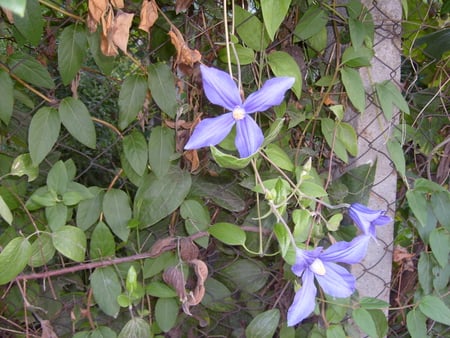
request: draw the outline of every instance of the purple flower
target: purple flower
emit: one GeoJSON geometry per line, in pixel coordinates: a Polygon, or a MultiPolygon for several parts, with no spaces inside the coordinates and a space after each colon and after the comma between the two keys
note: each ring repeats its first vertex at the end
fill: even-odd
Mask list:
{"type": "Polygon", "coordinates": [[[251,94],[243,103],[238,87],[229,74],[217,69],[200,65],[202,75],[204,91],[210,102],[223,107],[230,112],[214,118],[207,118],[201,121],[196,127],[187,144],[185,145],[185,149],[195,149],[218,144],[228,135],[234,125],[236,125],[236,132],[235,145],[241,157],[247,157],[252,155],[256,152],[263,142],[264,138],[262,131],[255,121],[249,114],[265,111],[273,106],[279,105],[283,100],[285,92],[291,88],[295,81],[294,77],[276,77],[266,81],[262,88],[251,94]]]}
{"type": "Polygon", "coordinates": [[[362,260],[366,254],[369,236],[358,236],[350,242],[337,242],[324,250],[321,246],[311,250],[305,250],[297,249],[296,256],[296,261],[292,268],[293,273],[302,278],[302,287],[297,291],[293,302],[288,311],[287,318],[288,326],[293,326],[299,323],[311,314],[315,307],[315,299],[317,291],[314,281],[315,278],[325,293],[333,297],[342,298],[348,297],[355,291],[355,277],[344,268],[336,263],[354,264],[362,260]]]}
{"type": "Polygon", "coordinates": [[[352,203],[349,209],[349,214],[352,219],[363,233],[364,234],[376,239],[376,226],[380,226],[385,225],[391,222],[392,218],[385,215],[385,211],[379,210],[374,210],[367,207],[361,204],[357,203],[352,203]]]}

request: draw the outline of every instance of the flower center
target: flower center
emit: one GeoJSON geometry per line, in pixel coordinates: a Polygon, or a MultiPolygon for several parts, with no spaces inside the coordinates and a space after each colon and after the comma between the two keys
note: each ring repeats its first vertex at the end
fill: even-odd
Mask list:
{"type": "Polygon", "coordinates": [[[241,120],[245,117],[246,113],[244,109],[239,106],[238,106],[232,111],[232,115],[235,120],[241,120]]]}
{"type": "Polygon", "coordinates": [[[322,261],[318,258],[316,258],[310,266],[310,270],[314,273],[321,276],[325,275],[326,271],[325,267],[322,261]]]}

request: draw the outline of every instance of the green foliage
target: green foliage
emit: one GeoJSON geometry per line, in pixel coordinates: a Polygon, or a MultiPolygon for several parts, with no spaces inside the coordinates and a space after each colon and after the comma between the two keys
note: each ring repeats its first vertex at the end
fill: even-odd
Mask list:
{"type": "MultiPolygon", "coordinates": [[[[151,337],[155,336],[338,337],[354,336],[356,329],[371,337],[408,335],[412,337],[443,336],[448,331],[450,314],[448,293],[450,241],[448,173],[448,101],[448,2],[434,1],[428,8],[426,2],[401,1],[408,20],[403,23],[403,88],[391,81],[365,83],[361,68],[370,67],[374,54],[375,25],[370,11],[358,0],[351,0],[337,9],[333,3],[283,0],[217,4],[213,1],[195,1],[187,9],[158,0],[159,17],[148,33],[137,26],[142,22],[137,1],[126,2],[120,10],[113,1],[107,1],[108,10],[95,19],[96,1],[73,1],[63,4],[34,0],[0,1],[4,20],[0,26],[0,281],[2,295],[1,328],[22,336],[45,336],[44,319],[59,337],[151,337]],[[384,142],[392,167],[399,173],[395,244],[407,248],[414,257],[411,269],[418,274],[416,285],[394,300],[404,304],[389,304],[379,299],[363,297],[334,298],[318,292],[319,305],[308,320],[295,327],[286,327],[286,313],[299,283],[290,268],[295,262],[295,248],[312,248],[354,238],[356,229],[347,225],[346,211],[327,208],[328,203],[367,203],[378,167],[373,163],[347,169],[359,155],[358,119],[366,117],[366,106],[376,103],[385,119],[396,123],[398,110],[402,115],[401,123],[384,142]],[[279,106],[252,115],[265,135],[260,151],[247,158],[237,158],[232,137],[202,150],[185,151],[183,147],[200,120],[224,113],[207,99],[195,58],[201,53],[203,64],[229,70],[246,98],[271,77],[292,76],[296,81],[279,106]],[[124,29],[120,17],[122,12],[135,14],[130,28],[124,29]],[[403,311],[392,310],[388,321],[383,311],[393,307],[403,311]],[[118,46],[125,42],[127,52],[118,46]]],[[[396,274],[404,274],[406,264],[402,260],[393,265],[396,274]]]]}

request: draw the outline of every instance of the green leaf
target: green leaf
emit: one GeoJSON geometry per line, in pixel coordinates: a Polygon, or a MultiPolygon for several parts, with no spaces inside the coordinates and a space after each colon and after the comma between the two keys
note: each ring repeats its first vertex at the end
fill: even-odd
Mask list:
{"type": "Polygon", "coordinates": [[[123,82],[120,90],[118,102],[119,108],[119,128],[123,130],[132,122],[136,120],[138,113],[142,110],[144,103],[147,91],[147,83],[146,79],[142,76],[136,75],[129,75],[123,82]]]}
{"type": "Polygon", "coordinates": [[[148,155],[147,143],[143,134],[137,131],[133,131],[132,133],[124,137],[123,142],[123,148],[124,154],[133,169],[138,175],[142,176],[144,173],[147,165],[148,155]]]}
{"type": "Polygon", "coordinates": [[[425,197],[421,192],[414,189],[407,191],[406,195],[409,206],[411,211],[413,211],[414,215],[422,226],[425,227],[427,226],[430,216],[428,212],[428,206],[427,201],[425,197]]]}
{"type": "Polygon", "coordinates": [[[231,311],[235,308],[233,299],[231,297],[231,293],[229,289],[225,285],[213,278],[209,277],[208,278],[205,283],[205,294],[201,302],[202,305],[209,309],[213,311],[220,312],[226,312],[231,311]]]}
{"type": "Polygon", "coordinates": [[[396,139],[389,139],[386,145],[391,159],[400,175],[404,178],[406,174],[406,168],[404,152],[402,146],[398,140],[396,139]]]}
{"type": "Polygon", "coordinates": [[[106,222],[110,227],[114,234],[118,236],[121,240],[126,241],[128,238],[130,230],[127,225],[132,217],[132,211],[130,205],[130,200],[128,196],[125,191],[117,189],[111,189],[105,193],[103,200],[103,210],[106,222]]]}
{"type": "Polygon", "coordinates": [[[0,216],[10,225],[11,225],[13,220],[13,216],[8,206],[5,202],[2,196],[0,194],[0,216]]]}
{"type": "Polygon", "coordinates": [[[280,318],[280,313],[278,309],[272,309],[267,311],[260,313],[252,320],[245,330],[245,334],[247,338],[272,338],[278,326],[280,318]]]}
{"type": "Polygon", "coordinates": [[[103,199],[104,194],[102,189],[95,187],[90,187],[89,190],[94,197],[90,199],[86,199],[81,201],[77,206],[76,221],[76,225],[84,231],[90,228],[94,224],[96,223],[99,218],[102,211],[103,199]]]}
{"type": "Polygon", "coordinates": [[[146,287],[146,293],[154,297],[163,298],[172,298],[177,296],[177,294],[174,289],[173,289],[164,283],[156,281],[149,283],[146,287]]]}
{"type": "Polygon", "coordinates": [[[149,338],[153,337],[149,323],[145,320],[139,317],[134,317],[128,321],[124,326],[119,334],[118,338],[134,338],[149,337],[149,338]]]}
{"type": "Polygon", "coordinates": [[[40,208],[41,207],[48,207],[53,206],[57,203],[59,202],[56,193],[53,191],[49,191],[47,187],[48,186],[45,186],[38,189],[30,196],[30,200],[34,203],[38,205],[36,206],[32,206],[36,208],[30,208],[27,201],[27,208],[30,210],[35,210],[40,208]]]}
{"type": "Polygon", "coordinates": [[[285,52],[281,51],[276,51],[268,54],[268,62],[271,69],[276,76],[279,77],[287,76],[295,78],[295,82],[291,89],[295,94],[297,98],[300,98],[302,89],[302,75],[299,67],[297,63],[292,56],[285,52]]]}
{"type": "Polygon", "coordinates": [[[91,332],[88,338],[117,338],[117,334],[111,328],[103,326],[97,326],[97,328],[91,332]]]}
{"type": "Polygon", "coordinates": [[[408,104],[397,87],[390,81],[386,80],[386,81],[380,83],[376,83],[375,87],[377,94],[378,99],[382,110],[387,120],[391,121],[393,114],[393,105],[394,105],[406,114],[409,114],[410,112],[408,104]]]}
{"type": "Polygon", "coordinates": [[[53,246],[52,237],[49,233],[40,233],[39,237],[32,243],[31,248],[31,255],[28,262],[28,265],[35,268],[42,266],[49,262],[50,259],[52,259],[55,253],[55,247],[53,246]]]}
{"type": "Polygon", "coordinates": [[[174,298],[159,298],[156,303],[155,308],[155,318],[156,322],[161,329],[166,332],[173,328],[176,322],[179,310],[179,306],[177,302],[174,298]]]}
{"type": "Polygon", "coordinates": [[[164,62],[150,64],[148,67],[148,85],[154,100],[161,110],[171,118],[175,118],[178,106],[174,78],[169,66],[164,62]]]}
{"type": "Polygon", "coordinates": [[[326,191],[325,191],[323,187],[316,183],[311,181],[303,181],[300,186],[299,189],[305,196],[320,198],[318,197],[324,197],[328,195],[326,191]]]}
{"type": "Polygon", "coordinates": [[[440,227],[433,230],[430,234],[429,240],[433,255],[436,259],[441,267],[444,268],[449,264],[450,244],[450,236],[449,232],[445,229],[440,227]]]}
{"type": "Polygon", "coordinates": [[[294,30],[294,36],[300,40],[306,40],[311,37],[320,32],[326,25],[328,21],[328,18],[326,14],[320,7],[316,6],[310,6],[307,11],[303,14],[294,30]]]}
{"type": "Polygon", "coordinates": [[[342,122],[337,123],[337,129],[336,136],[339,141],[343,144],[346,150],[349,154],[353,156],[357,156],[358,152],[358,147],[357,136],[356,132],[351,124],[342,122]]]}
{"type": "Polygon", "coordinates": [[[245,231],[240,228],[240,227],[233,224],[224,222],[219,222],[221,223],[216,223],[208,228],[208,232],[214,237],[220,241],[228,245],[244,245],[246,240],[246,235],[245,231]]]}
{"type": "Polygon", "coordinates": [[[6,284],[11,281],[25,268],[32,253],[31,246],[27,239],[20,237],[16,237],[9,242],[3,249],[0,253],[0,285],[6,284]]]}
{"type": "MultiPolygon", "coordinates": [[[[237,65],[246,65],[250,64],[255,61],[255,56],[254,51],[250,48],[244,47],[240,44],[233,44],[236,52],[236,56],[232,48],[230,52],[230,63],[237,65]]],[[[219,59],[224,63],[228,63],[228,57],[226,48],[222,48],[218,53],[219,59]]]]}
{"type": "Polygon", "coordinates": [[[425,315],[419,310],[415,308],[414,308],[408,312],[406,319],[407,324],[408,332],[411,336],[411,338],[420,338],[427,337],[427,328],[426,321],[427,319],[425,315]]]}
{"type": "Polygon", "coordinates": [[[352,317],[356,324],[360,327],[362,331],[372,338],[377,338],[379,337],[377,331],[376,326],[372,317],[369,311],[363,308],[358,308],[352,311],[352,317]]]}
{"type": "Polygon", "coordinates": [[[152,128],[148,144],[148,159],[151,169],[155,174],[156,176],[161,177],[165,175],[168,171],[175,151],[175,134],[173,130],[159,126],[152,128]]]}
{"type": "Polygon", "coordinates": [[[109,257],[113,257],[115,254],[115,245],[114,236],[104,222],[99,222],[92,233],[90,243],[90,257],[92,260],[109,257]]]}
{"type": "MultiPolygon", "coordinates": [[[[44,24],[44,20],[42,15],[42,11],[38,0],[26,0],[26,7],[23,16],[14,14],[14,25],[22,35],[26,38],[28,42],[35,46],[39,44],[41,37],[43,33],[44,24]]],[[[11,1],[8,2],[16,2],[15,0],[11,1]]]]}
{"type": "Polygon", "coordinates": [[[56,205],[46,207],[45,210],[45,214],[48,224],[49,228],[53,231],[55,231],[59,229],[65,225],[67,219],[68,209],[65,204],[59,203],[54,204],[56,205]]]}
{"type": "Polygon", "coordinates": [[[285,122],[285,118],[277,118],[276,120],[272,122],[269,129],[266,133],[264,142],[263,143],[263,147],[273,142],[278,136],[283,128],[284,122],[285,122]]]}
{"type": "Polygon", "coordinates": [[[68,85],[73,80],[80,69],[83,62],[86,56],[87,50],[87,42],[86,31],[84,26],[74,24],[64,28],[59,37],[58,52],[58,66],[62,81],[64,85],[68,85]]]}
{"type": "Polygon", "coordinates": [[[67,172],[66,167],[62,161],[60,160],[53,165],[48,174],[46,182],[49,189],[54,191],[58,194],[62,195],[67,189],[69,181],[67,172]]]}
{"type": "Polygon", "coordinates": [[[426,316],[433,320],[446,325],[450,325],[450,310],[444,302],[439,298],[432,295],[428,295],[424,297],[419,301],[419,308],[422,312],[426,316]]]}
{"type": "Polygon", "coordinates": [[[326,338],[346,338],[347,336],[345,333],[343,328],[342,325],[330,325],[326,330],[326,338]]]}
{"type": "Polygon", "coordinates": [[[2,93],[2,98],[0,101],[0,121],[3,121],[5,125],[8,125],[13,112],[14,100],[14,92],[13,83],[9,75],[4,71],[0,69],[0,93],[2,93]]]}
{"type": "Polygon", "coordinates": [[[64,226],[52,233],[53,244],[57,251],[68,258],[73,260],[77,262],[81,262],[85,259],[86,243],[86,236],[82,230],[76,227],[72,226],[64,226]]]}
{"type": "Polygon", "coordinates": [[[284,258],[285,257],[287,253],[291,243],[289,234],[286,228],[283,224],[277,222],[274,226],[274,232],[277,238],[281,252],[281,256],[284,258]]]}
{"type": "Polygon", "coordinates": [[[326,318],[328,322],[335,323],[340,323],[348,314],[348,309],[350,305],[350,298],[335,298],[330,296],[326,296],[326,298],[329,303],[326,308],[326,318]]]}
{"type": "Polygon", "coordinates": [[[153,174],[145,175],[142,185],[139,187],[135,197],[134,206],[134,214],[145,227],[151,226],[170,214],[181,205],[190,190],[191,184],[191,175],[187,172],[182,170],[177,167],[171,167],[165,176],[158,177],[153,174]]]}
{"type": "Polygon", "coordinates": [[[269,276],[269,274],[265,267],[253,261],[240,259],[229,265],[221,271],[224,275],[234,282],[235,287],[246,292],[251,293],[249,294],[256,292],[265,286],[269,276]]]}
{"type": "MultiPolygon", "coordinates": [[[[101,50],[100,44],[101,42],[101,32],[102,28],[100,26],[95,33],[87,33],[87,39],[92,57],[93,57],[95,62],[102,72],[106,75],[110,75],[114,67],[114,57],[109,56],[105,56],[101,50]]],[[[119,112],[119,120],[120,118],[120,110],[119,112]]],[[[120,121],[119,124],[120,127],[120,121]]]]}
{"type": "Polygon", "coordinates": [[[338,213],[334,215],[326,222],[327,229],[330,231],[337,231],[343,218],[343,215],[340,213],[338,213]]]}
{"type": "MultiPolygon", "coordinates": [[[[419,38],[414,42],[414,46],[419,46],[423,44],[427,45],[424,50],[425,53],[432,56],[433,58],[437,60],[441,59],[444,53],[450,50],[450,28],[444,28],[439,30],[438,30],[429,34],[424,35],[419,38]]],[[[447,3],[447,9],[449,6],[447,3]]],[[[443,2],[446,3],[446,1],[443,2]]]]}
{"type": "Polygon", "coordinates": [[[166,268],[175,265],[179,262],[177,258],[174,253],[169,251],[170,252],[165,252],[161,254],[155,258],[149,258],[144,261],[143,274],[143,278],[146,279],[154,276],[158,274],[166,268]]]}
{"type": "Polygon", "coordinates": [[[59,113],[62,123],[72,136],[80,142],[90,148],[95,149],[96,145],[96,134],[94,124],[86,107],[81,100],[70,97],[66,97],[60,102],[59,113]]]}
{"type": "Polygon", "coordinates": [[[72,206],[78,204],[80,201],[90,199],[94,197],[94,196],[87,187],[79,183],[70,181],[69,183],[68,181],[68,186],[67,190],[63,195],[63,203],[68,206],[72,206]]]}
{"type": "Polygon", "coordinates": [[[370,297],[363,297],[359,299],[359,304],[362,308],[367,309],[384,309],[389,307],[389,303],[379,299],[370,297]]]}
{"type": "Polygon", "coordinates": [[[250,156],[245,158],[238,158],[232,155],[228,154],[222,152],[214,146],[210,146],[211,153],[214,159],[219,166],[223,168],[232,169],[237,170],[245,168],[250,162],[253,157],[254,156],[250,156]]]}
{"type": "Polygon", "coordinates": [[[17,53],[12,55],[9,59],[9,65],[12,73],[21,79],[33,85],[49,89],[53,89],[55,86],[53,79],[48,71],[46,67],[45,67],[35,59],[32,58],[28,55],[20,53],[17,53]]]}
{"type": "Polygon", "coordinates": [[[342,67],[340,71],[341,75],[342,82],[345,88],[347,94],[351,102],[356,109],[361,112],[364,112],[365,108],[365,91],[363,83],[360,75],[358,71],[354,69],[347,67],[342,67]]]}
{"type": "Polygon", "coordinates": [[[311,229],[312,223],[311,213],[307,210],[301,209],[297,209],[292,212],[292,219],[294,223],[294,229],[293,234],[296,242],[302,242],[306,241],[309,235],[311,229]]]}
{"type": "Polygon", "coordinates": [[[441,224],[450,232],[450,208],[448,207],[450,204],[450,191],[436,191],[431,194],[431,206],[434,214],[441,224]]]}
{"type": "Polygon", "coordinates": [[[117,302],[117,298],[121,292],[121,286],[120,281],[113,267],[109,266],[108,267],[98,268],[91,274],[90,279],[92,289],[95,300],[99,306],[102,311],[106,314],[113,317],[117,317],[120,307],[117,302]]]}
{"type": "Polygon", "coordinates": [[[52,149],[58,138],[61,124],[58,113],[55,109],[47,107],[43,107],[34,114],[29,127],[28,140],[29,148],[33,166],[37,167],[52,149]]]}
{"type": "Polygon", "coordinates": [[[255,15],[251,13],[239,6],[235,6],[235,24],[236,30],[239,36],[242,40],[243,44],[256,51],[263,51],[268,46],[270,42],[270,38],[262,23],[255,15]]]}
{"type": "Polygon", "coordinates": [[[344,52],[342,56],[342,64],[348,67],[356,68],[361,67],[367,67],[371,65],[371,61],[374,55],[373,50],[365,47],[355,48],[350,45],[344,52]]]}
{"type": "Polygon", "coordinates": [[[348,156],[346,148],[341,139],[337,137],[338,131],[339,126],[340,122],[336,122],[329,118],[321,118],[321,125],[322,133],[328,145],[339,158],[346,163],[348,162],[348,156]]]}
{"type": "MultiPolygon", "coordinates": [[[[180,213],[181,217],[185,220],[185,227],[188,234],[191,235],[195,234],[199,232],[206,231],[211,222],[208,210],[206,206],[195,200],[185,200],[180,207],[180,213]]],[[[198,244],[205,248],[207,248],[209,241],[208,237],[203,237],[196,240],[198,244]]]]}
{"type": "Polygon", "coordinates": [[[31,157],[29,153],[25,153],[20,155],[15,158],[11,166],[10,174],[14,176],[18,176],[20,177],[24,175],[28,175],[28,183],[34,180],[38,177],[39,173],[39,167],[34,165],[33,165],[31,157]]]}
{"type": "Polygon", "coordinates": [[[0,0],[0,6],[11,11],[21,17],[23,17],[25,12],[27,0],[13,0],[15,1],[7,0],[0,0]]]}
{"type": "Polygon", "coordinates": [[[273,40],[276,32],[280,26],[284,19],[288,11],[291,1],[292,0],[281,0],[277,1],[267,0],[262,0],[260,1],[263,17],[263,21],[269,36],[271,40],[273,40]]]}
{"type": "Polygon", "coordinates": [[[274,144],[268,144],[264,151],[271,162],[272,162],[277,166],[282,169],[292,172],[294,171],[294,165],[289,157],[284,150],[279,147],[278,145],[274,144]]]}
{"type": "Polygon", "coordinates": [[[431,293],[433,287],[432,286],[432,276],[433,278],[432,269],[432,264],[433,266],[431,254],[432,253],[422,252],[421,251],[418,263],[418,274],[419,284],[425,294],[431,293]]]}

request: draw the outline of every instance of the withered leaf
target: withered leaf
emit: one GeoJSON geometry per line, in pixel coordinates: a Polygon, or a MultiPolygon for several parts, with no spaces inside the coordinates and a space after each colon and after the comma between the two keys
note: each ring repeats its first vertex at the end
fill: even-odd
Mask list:
{"type": "Polygon", "coordinates": [[[121,49],[125,53],[127,53],[127,46],[129,38],[129,31],[133,20],[134,14],[124,12],[119,10],[115,16],[111,30],[111,34],[112,40],[117,47],[121,49]]]}
{"type": "Polygon", "coordinates": [[[191,239],[184,237],[180,239],[179,243],[180,249],[179,248],[180,258],[184,261],[191,261],[197,259],[197,258],[199,254],[199,250],[198,248],[191,239]]]}
{"type": "Polygon", "coordinates": [[[176,248],[177,242],[176,238],[171,237],[167,237],[158,240],[155,242],[150,250],[149,255],[150,253],[151,257],[156,257],[167,251],[172,250],[176,248]]]}
{"type": "Polygon", "coordinates": [[[42,333],[41,338],[58,338],[57,334],[55,333],[51,324],[50,321],[46,320],[41,320],[40,322],[42,330],[42,333]]]}
{"type": "Polygon", "coordinates": [[[3,11],[6,17],[11,24],[14,24],[14,17],[13,12],[5,8],[1,7],[1,8],[3,11]]]}
{"type": "Polygon", "coordinates": [[[101,19],[104,15],[106,12],[108,5],[108,0],[89,0],[88,7],[88,27],[91,33],[96,31],[98,23],[100,23],[101,19]]]}
{"type": "Polygon", "coordinates": [[[192,315],[189,310],[190,306],[198,305],[202,300],[205,294],[205,290],[204,283],[208,275],[208,270],[207,266],[203,261],[196,259],[189,261],[189,264],[193,266],[196,275],[197,281],[196,285],[193,291],[189,292],[185,301],[182,301],[182,308],[184,312],[188,315],[192,315]]]}
{"type": "Polygon", "coordinates": [[[111,5],[116,8],[119,8],[120,9],[124,7],[124,1],[122,0],[109,0],[111,1],[111,5]]]}
{"type": "Polygon", "coordinates": [[[197,277],[197,284],[199,284],[203,285],[207,278],[208,274],[208,268],[206,264],[201,260],[197,259],[194,259],[189,262],[190,265],[193,265],[195,273],[197,277]]]}
{"type": "Polygon", "coordinates": [[[192,67],[195,62],[199,62],[201,59],[201,55],[199,51],[190,49],[186,43],[180,31],[176,27],[172,25],[171,29],[168,33],[171,39],[171,42],[174,46],[176,48],[177,54],[176,64],[184,64],[192,67]]]}
{"type": "Polygon", "coordinates": [[[140,13],[140,20],[139,29],[149,32],[150,29],[154,24],[158,18],[158,9],[155,1],[153,0],[144,0],[142,4],[141,10],[140,13]]]}
{"type": "Polygon", "coordinates": [[[178,14],[183,11],[184,11],[190,7],[193,2],[193,0],[178,0],[176,1],[175,10],[176,14],[178,14]]]}
{"type": "Polygon", "coordinates": [[[179,297],[180,301],[185,302],[187,298],[187,294],[186,293],[184,276],[182,271],[176,267],[173,267],[173,266],[166,269],[163,274],[163,279],[165,283],[173,287],[179,297]]]}
{"type": "Polygon", "coordinates": [[[189,162],[191,167],[189,171],[194,172],[199,168],[200,164],[200,163],[197,150],[189,150],[184,153],[184,158],[189,162]]]}
{"type": "Polygon", "coordinates": [[[117,56],[118,52],[117,48],[112,40],[111,34],[113,25],[114,18],[112,9],[106,12],[106,15],[101,18],[102,26],[101,43],[100,45],[102,53],[107,56],[117,56]]]}

